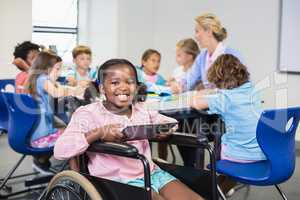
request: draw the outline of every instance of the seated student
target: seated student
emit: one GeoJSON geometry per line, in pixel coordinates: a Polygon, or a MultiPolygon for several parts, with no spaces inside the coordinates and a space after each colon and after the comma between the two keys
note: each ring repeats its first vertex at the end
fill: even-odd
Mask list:
{"type": "MultiPolygon", "coordinates": [[[[137,102],[137,96],[139,93],[139,86],[136,68],[129,61],[122,59],[112,59],[105,62],[100,68],[98,74],[98,79],[102,81],[100,87],[101,93],[105,95],[106,99],[102,102],[96,102],[80,108],[75,111],[69,124],[64,133],[57,141],[54,148],[54,155],[56,159],[65,160],[81,154],[85,152],[90,144],[98,140],[116,142],[122,141],[123,137],[121,130],[128,125],[134,125],[154,123],[175,122],[176,120],[162,115],[157,112],[147,110],[141,103],[137,102]]],[[[98,153],[92,155],[88,154],[89,158],[88,168],[91,175],[121,182],[140,187],[144,187],[144,171],[140,161],[128,158],[98,153]]],[[[162,170],[152,162],[150,148],[148,140],[136,140],[126,142],[138,148],[139,153],[145,155],[150,164],[153,193],[153,199],[170,199],[174,200],[185,199],[193,200],[202,198],[195,193],[174,177],[168,173],[162,170]]]]}
{"type": "MultiPolygon", "coordinates": [[[[148,49],[143,53],[142,58],[142,66],[139,68],[137,68],[138,76],[139,81],[144,83],[147,87],[148,89],[146,90],[159,94],[163,92],[168,93],[172,93],[171,88],[165,85],[167,84],[166,80],[159,74],[158,73],[160,67],[161,55],[157,50],[152,49],[148,49]]],[[[167,145],[163,143],[159,143],[158,146],[158,154],[159,158],[166,160],[168,155],[167,146],[167,145]]]]}
{"type": "MultiPolygon", "coordinates": [[[[204,91],[198,92],[193,98],[191,104],[193,108],[200,109],[209,108],[209,113],[221,115],[225,123],[226,128],[226,132],[221,139],[221,159],[229,160],[233,162],[248,163],[267,159],[258,144],[256,137],[256,128],[262,109],[261,101],[258,95],[249,79],[249,73],[244,65],[235,56],[228,54],[221,54],[207,72],[208,81],[216,86],[217,92],[213,94],[208,94],[204,91]]],[[[231,188],[226,188],[225,193],[231,188]]]]}
{"type": "Polygon", "coordinates": [[[90,67],[91,62],[92,58],[92,53],[90,48],[86,46],[80,45],[74,48],[72,52],[73,60],[75,67],[73,68],[68,69],[66,76],[67,82],[68,85],[73,86],[80,85],[86,87],[91,81],[96,79],[96,70],[91,68],[90,67]]]}
{"type": "MultiPolygon", "coordinates": [[[[59,75],[62,63],[61,58],[49,52],[40,52],[35,60],[32,65],[28,79],[27,84],[27,91],[37,100],[41,115],[40,120],[33,133],[30,139],[30,143],[32,147],[39,148],[43,148],[53,146],[57,138],[61,135],[63,130],[61,129],[54,128],[53,121],[54,123],[53,101],[53,97],[59,97],[71,95],[75,95],[82,90],[79,88],[67,88],[56,84],[56,81],[59,75]]],[[[41,156],[34,156],[33,168],[38,171],[44,174],[50,174],[49,168],[51,164],[49,161],[50,155],[45,155],[41,156]]]]}
{"type": "Polygon", "coordinates": [[[175,88],[177,87],[178,88],[178,92],[181,92],[184,86],[183,85],[183,81],[185,77],[189,73],[190,73],[192,65],[193,65],[196,58],[200,51],[196,41],[191,38],[186,38],[188,39],[183,39],[179,41],[176,45],[176,61],[179,66],[173,72],[173,73],[169,79],[167,84],[171,87],[175,88]]]}
{"type": "Polygon", "coordinates": [[[26,81],[28,77],[28,71],[40,50],[40,46],[29,41],[25,41],[22,43],[17,45],[15,48],[13,55],[14,55],[14,59],[13,64],[17,66],[21,71],[21,72],[17,74],[15,81],[15,89],[16,93],[25,93],[24,88],[26,81]]]}
{"type": "Polygon", "coordinates": [[[160,67],[161,55],[157,50],[152,49],[148,49],[143,53],[142,57],[142,61],[141,59],[142,64],[140,68],[139,66],[137,69],[139,81],[144,83],[147,87],[149,92],[150,91],[159,94],[163,92],[168,93],[172,93],[171,88],[166,86],[166,80],[159,74],[158,73],[160,67]]]}

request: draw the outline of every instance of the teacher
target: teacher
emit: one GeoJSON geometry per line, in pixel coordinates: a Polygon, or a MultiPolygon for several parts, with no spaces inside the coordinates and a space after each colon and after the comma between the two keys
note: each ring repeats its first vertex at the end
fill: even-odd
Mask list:
{"type": "Polygon", "coordinates": [[[219,19],[214,14],[208,13],[199,16],[195,18],[196,23],[195,28],[195,38],[199,45],[203,49],[197,57],[195,62],[190,72],[185,76],[183,81],[184,85],[183,86],[183,90],[187,90],[202,89],[210,87],[210,86],[207,80],[207,72],[209,68],[212,64],[217,58],[219,56],[223,54],[231,54],[241,60],[241,57],[238,51],[228,47],[223,43],[227,36],[227,31],[222,25],[219,19]]]}

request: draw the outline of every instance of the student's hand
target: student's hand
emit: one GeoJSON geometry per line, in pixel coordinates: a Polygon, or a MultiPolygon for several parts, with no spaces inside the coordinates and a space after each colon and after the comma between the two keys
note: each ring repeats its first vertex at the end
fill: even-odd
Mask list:
{"type": "Polygon", "coordinates": [[[87,134],[85,136],[88,143],[91,144],[96,141],[100,140],[108,142],[119,142],[123,140],[124,136],[120,131],[120,130],[124,127],[119,124],[109,124],[111,125],[106,125],[102,127],[97,128],[92,130],[87,134]]]}
{"type": "Polygon", "coordinates": [[[168,82],[168,84],[167,84],[170,88],[173,94],[178,94],[182,92],[182,86],[176,81],[170,81],[172,82],[168,82]]]}
{"type": "Polygon", "coordinates": [[[208,108],[208,104],[206,100],[203,98],[205,95],[203,91],[195,91],[192,95],[190,99],[189,100],[189,105],[194,108],[199,110],[203,109],[208,108]]]}
{"type": "Polygon", "coordinates": [[[78,86],[85,88],[87,88],[91,82],[90,80],[80,80],[82,81],[78,81],[78,86]]]}
{"type": "Polygon", "coordinates": [[[85,91],[87,87],[77,86],[74,88],[74,96],[81,97],[83,97],[85,91]]]}
{"type": "Polygon", "coordinates": [[[167,86],[172,82],[177,80],[173,77],[171,77],[167,79],[166,84],[167,86]]]}
{"type": "Polygon", "coordinates": [[[104,141],[111,142],[121,142],[124,138],[124,134],[120,133],[122,132],[120,131],[123,126],[120,124],[109,124],[111,125],[106,125],[100,128],[99,127],[100,135],[100,139],[104,141]]]}

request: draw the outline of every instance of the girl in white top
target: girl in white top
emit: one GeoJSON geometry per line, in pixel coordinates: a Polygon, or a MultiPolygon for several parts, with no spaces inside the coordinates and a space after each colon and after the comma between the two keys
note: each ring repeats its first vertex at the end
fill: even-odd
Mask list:
{"type": "Polygon", "coordinates": [[[189,73],[191,68],[194,63],[195,59],[199,53],[199,48],[196,42],[196,41],[191,38],[187,38],[179,41],[176,45],[176,61],[179,66],[174,70],[172,75],[168,80],[168,85],[169,85],[173,88],[178,88],[178,92],[181,92],[183,78],[189,73]]]}

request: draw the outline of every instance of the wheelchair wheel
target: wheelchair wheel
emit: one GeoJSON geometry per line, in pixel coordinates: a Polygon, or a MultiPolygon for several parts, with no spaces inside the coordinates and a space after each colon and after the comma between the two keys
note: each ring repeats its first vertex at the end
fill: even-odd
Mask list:
{"type": "Polygon", "coordinates": [[[94,186],[89,180],[82,175],[74,171],[68,170],[59,173],[53,177],[48,186],[47,192],[45,196],[45,200],[63,200],[67,199],[68,200],[101,200],[103,199],[94,186]]]}

